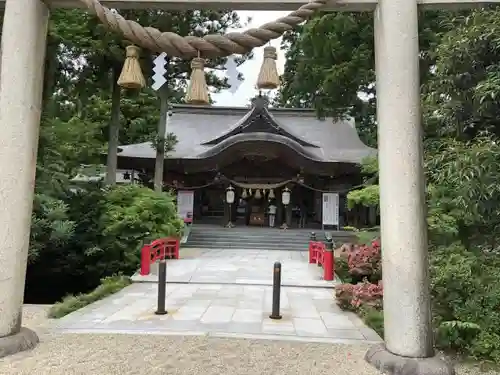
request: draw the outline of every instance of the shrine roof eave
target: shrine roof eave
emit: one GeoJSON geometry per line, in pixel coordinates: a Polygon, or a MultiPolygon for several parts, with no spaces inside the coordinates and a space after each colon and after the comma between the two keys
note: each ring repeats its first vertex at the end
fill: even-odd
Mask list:
{"type": "MultiPolygon", "coordinates": [[[[177,10],[200,9],[225,9],[253,11],[292,11],[304,4],[303,0],[202,0],[102,0],[102,4],[110,8],[123,9],[158,9],[177,10]]],[[[455,9],[476,7],[480,7],[492,4],[500,4],[500,0],[481,0],[477,1],[469,0],[417,0],[419,5],[428,9],[455,9]]],[[[379,0],[330,0],[324,10],[329,11],[334,10],[339,11],[373,11],[379,0]]],[[[85,6],[78,0],[45,0],[49,7],[54,8],[84,8],[85,6]]],[[[5,4],[5,0],[0,0],[0,7],[3,8],[5,4]]]]}
{"type": "MultiPolygon", "coordinates": [[[[321,162],[325,161],[318,155],[314,153],[312,147],[304,147],[296,141],[288,137],[276,134],[261,132],[254,132],[252,133],[242,133],[234,135],[218,143],[203,153],[198,155],[198,158],[203,159],[215,156],[223,152],[232,147],[237,147],[246,143],[257,144],[261,143],[264,149],[268,147],[272,144],[276,144],[288,147],[289,148],[301,156],[312,161],[321,162]]],[[[262,152],[266,153],[263,149],[262,152]]],[[[256,148],[258,151],[258,145],[256,148]]]]}
{"type": "MultiPolygon", "coordinates": [[[[250,144],[257,150],[262,149],[264,150],[275,145],[287,148],[302,158],[314,163],[325,164],[337,163],[356,164],[361,163],[363,159],[376,155],[376,150],[368,147],[356,148],[347,148],[332,150],[328,151],[328,158],[325,158],[323,150],[315,148],[302,146],[297,142],[289,138],[275,134],[265,133],[245,133],[235,135],[216,145],[206,148],[206,150],[196,155],[185,157],[179,157],[174,153],[166,156],[166,160],[171,160],[186,161],[192,164],[197,162],[202,163],[218,156],[229,150],[250,144]]],[[[141,144],[119,147],[118,159],[123,161],[128,160],[128,164],[139,164],[143,165],[149,160],[155,160],[156,154],[150,142],[141,144]]]]}
{"type": "MultiPolygon", "coordinates": [[[[296,153],[300,153],[319,163],[359,163],[363,158],[376,154],[376,150],[365,145],[360,139],[353,121],[346,119],[318,118],[315,111],[310,109],[278,109],[272,108],[258,111],[259,118],[250,116],[253,110],[247,107],[200,107],[184,105],[173,105],[173,115],[168,118],[167,132],[176,135],[177,142],[166,158],[172,160],[203,160],[236,143],[242,144],[254,141],[250,152],[258,151],[264,147],[260,143],[276,144],[281,143],[287,144],[296,153]]],[[[149,141],[143,143],[119,146],[118,158],[156,159],[156,150],[149,141]]]]}
{"type": "MultiPolygon", "coordinates": [[[[193,174],[211,172],[217,171],[220,167],[219,163],[225,159],[222,157],[216,157],[208,159],[166,159],[164,167],[165,171],[183,174],[193,174]]],[[[326,176],[360,174],[360,167],[358,163],[344,162],[318,162],[307,159],[303,159],[300,167],[311,175],[326,176]]],[[[118,158],[118,168],[129,170],[153,170],[155,165],[155,159],[142,159],[127,157],[118,158]]]]}
{"type": "MultiPolygon", "coordinates": [[[[336,156],[331,159],[326,160],[324,159],[319,159],[312,157],[304,156],[312,161],[320,163],[336,163],[359,164],[366,158],[376,156],[376,151],[368,150],[354,150],[339,150],[335,154],[336,156]]],[[[122,160],[123,163],[128,160],[127,164],[131,163],[145,165],[151,160],[155,161],[155,156],[149,155],[137,155],[126,153],[118,153],[118,160],[122,160]]],[[[201,157],[177,157],[174,155],[168,155],[164,158],[167,160],[177,161],[200,162],[209,158],[210,153],[214,156],[219,153],[215,152],[207,152],[205,157],[203,154],[201,157]]]]}
{"type": "Polygon", "coordinates": [[[357,170],[362,159],[369,155],[366,149],[360,150],[339,150],[336,160],[325,160],[322,156],[321,149],[306,147],[287,137],[275,134],[263,133],[245,133],[233,136],[211,148],[202,154],[198,155],[198,159],[185,159],[180,162],[190,173],[211,170],[219,170],[243,158],[261,158],[265,160],[280,159],[283,164],[294,168],[306,170],[309,174],[326,175],[336,174],[339,169],[357,170]]]}

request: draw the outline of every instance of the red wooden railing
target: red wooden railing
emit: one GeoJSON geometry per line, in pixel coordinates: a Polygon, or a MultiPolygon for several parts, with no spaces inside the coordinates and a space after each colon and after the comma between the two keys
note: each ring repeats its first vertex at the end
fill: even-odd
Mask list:
{"type": "Polygon", "coordinates": [[[141,251],[141,266],[140,273],[142,276],[149,275],[150,273],[151,264],[154,264],[156,261],[164,259],[179,259],[180,239],[172,237],[156,240],[144,246],[141,251]]]}
{"type": "Polygon", "coordinates": [[[327,250],[325,244],[321,242],[315,241],[309,241],[309,264],[314,264],[315,263],[323,267],[323,279],[327,281],[332,281],[334,278],[334,254],[332,250],[327,250]]]}

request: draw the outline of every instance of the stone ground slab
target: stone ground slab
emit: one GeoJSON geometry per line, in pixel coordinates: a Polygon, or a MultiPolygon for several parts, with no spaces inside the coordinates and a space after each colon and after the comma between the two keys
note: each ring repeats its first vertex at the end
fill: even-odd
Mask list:
{"type": "MultiPolygon", "coordinates": [[[[282,263],[282,286],[322,287],[333,288],[339,281],[326,281],[322,279],[322,268],[314,264],[308,264],[308,252],[291,252],[264,250],[247,250],[243,249],[229,250],[220,250],[198,249],[196,258],[191,257],[183,258],[183,251],[181,248],[181,259],[167,261],[167,282],[186,283],[226,284],[247,285],[272,285],[274,263],[278,261],[282,263]]],[[[131,278],[135,282],[144,282],[155,283],[159,280],[157,275],[158,269],[157,265],[153,265],[151,274],[147,276],[141,276],[138,272],[131,278]]]]}
{"type": "Polygon", "coordinates": [[[344,343],[366,343],[381,342],[380,338],[375,332],[364,325],[356,315],[341,311],[335,304],[334,292],[327,288],[315,288],[283,287],[281,293],[281,320],[271,320],[269,316],[272,304],[272,287],[262,285],[186,284],[167,284],[167,309],[169,314],[161,316],[155,315],[157,296],[157,285],[152,283],[136,283],[109,297],[84,308],[58,320],[53,327],[56,332],[77,333],[114,333],[204,335],[223,337],[234,337],[344,343]]]}

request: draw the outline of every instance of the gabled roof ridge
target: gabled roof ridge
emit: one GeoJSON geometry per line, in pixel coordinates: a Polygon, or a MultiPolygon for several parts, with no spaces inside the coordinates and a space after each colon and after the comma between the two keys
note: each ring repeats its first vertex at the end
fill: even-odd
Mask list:
{"type": "Polygon", "coordinates": [[[282,123],[276,119],[276,118],[267,108],[263,108],[263,111],[268,118],[278,127],[285,131],[293,139],[302,141],[304,144],[310,147],[315,147],[317,148],[321,146],[319,146],[309,141],[305,140],[300,136],[294,133],[287,125],[282,123]]]}
{"type": "Polygon", "coordinates": [[[214,142],[222,138],[223,138],[232,132],[241,127],[248,121],[248,119],[252,117],[256,111],[256,107],[252,107],[245,115],[232,126],[221,134],[216,137],[211,139],[207,141],[202,142],[201,145],[209,145],[214,142]]]}
{"type": "Polygon", "coordinates": [[[267,107],[253,106],[237,123],[228,129],[222,134],[208,141],[201,143],[201,145],[208,146],[213,146],[235,135],[238,130],[242,131],[253,124],[257,117],[260,116],[273,128],[279,133],[283,132],[283,135],[301,144],[302,146],[309,147],[319,148],[319,146],[305,140],[301,137],[295,134],[287,127],[280,124],[270,112],[267,107]]]}

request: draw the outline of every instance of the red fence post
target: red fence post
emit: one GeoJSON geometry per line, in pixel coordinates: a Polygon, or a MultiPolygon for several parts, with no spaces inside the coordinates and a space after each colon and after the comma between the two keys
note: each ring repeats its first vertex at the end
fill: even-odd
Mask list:
{"type": "Polygon", "coordinates": [[[310,237],[309,246],[308,251],[309,249],[309,262],[310,264],[314,263],[314,259],[313,254],[314,244],[316,240],[316,236],[315,232],[311,232],[310,237]]]}
{"type": "Polygon", "coordinates": [[[150,245],[145,245],[141,250],[141,265],[140,274],[143,276],[149,275],[150,273],[151,256],[150,249],[150,245]]]}
{"type": "Polygon", "coordinates": [[[159,252],[158,254],[159,258],[157,259],[155,259],[155,261],[159,259],[160,260],[164,260],[166,259],[167,251],[167,240],[165,239],[160,239],[159,242],[159,252]]]}
{"type": "Polygon", "coordinates": [[[327,281],[331,281],[333,280],[334,268],[334,261],[333,252],[328,249],[327,248],[324,252],[324,262],[323,266],[324,274],[324,280],[327,281]]]}
{"type": "Polygon", "coordinates": [[[324,275],[324,280],[327,281],[333,281],[334,277],[334,245],[332,237],[327,239],[327,244],[324,248],[324,253],[323,257],[324,261],[323,265],[324,275]]]}
{"type": "Polygon", "coordinates": [[[175,250],[174,259],[179,259],[180,244],[180,240],[181,239],[177,238],[174,240],[176,241],[175,246],[175,250]]]}

